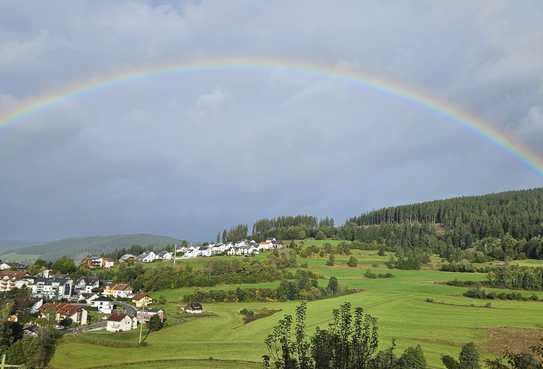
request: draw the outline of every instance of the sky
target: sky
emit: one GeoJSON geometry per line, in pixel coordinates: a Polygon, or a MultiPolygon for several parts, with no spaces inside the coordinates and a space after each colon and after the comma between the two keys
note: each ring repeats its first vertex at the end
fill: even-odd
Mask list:
{"type": "MultiPolygon", "coordinates": [[[[151,232],[196,241],[212,240],[220,229],[266,217],[301,214],[334,217],[338,222],[376,208],[419,201],[543,186],[543,177],[518,158],[479,135],[416,104],[341,79],[282,68],[220,68],[192,73],[171,73],[119,83],[71,98],[0,127],[0,239],[47,240],[78,236],[151,232]]],[[[498,0],[439,2],[433,0],[365,1],[261,1],[249,0],[209,1],[124,0],[114,1],[90,0],[21,2],[17,0],[0,1],[0,117],[35,97],[47,95],[82,81],[117,74],[128,69],[199,60],[215,61],[227,58],[268,59],[324,64],[331,69],[345,67],[413,87],[484,120],[543,157],[543,3],[539,0],[514,1],[498,0]]]]}

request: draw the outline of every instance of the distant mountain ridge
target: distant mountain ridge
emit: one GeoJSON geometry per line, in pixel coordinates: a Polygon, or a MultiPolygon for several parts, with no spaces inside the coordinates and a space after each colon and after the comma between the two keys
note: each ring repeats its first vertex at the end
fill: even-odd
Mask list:
{"type": "Polygon", "coordinates": [[[180,241],[172,237],[149,234],[126,234],[122,235],[94,236],[90,237],[69,238],[53,241],[31,246],[10,248],[9,250],[3,249],[0,253],[0,259],[15,260],[34,259],[38,257],[48,260],[53,260],[63,256],[67,256],[76,259],[80,259],[86,255],[106,253],[118,249],[127,248],[133,245],[163,247],[174,244],[180,241]]]}

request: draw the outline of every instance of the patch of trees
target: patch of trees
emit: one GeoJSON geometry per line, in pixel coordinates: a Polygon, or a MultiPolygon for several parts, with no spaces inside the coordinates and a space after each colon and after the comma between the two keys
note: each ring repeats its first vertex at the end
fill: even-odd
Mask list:
{"type": "Polygon", "coordinates": [[[365,277],[371,279],[383,279],[390,278],[394,277],[394,275],[388,272],[386,273],[375,273],[368,269],[364,274],[365,277]]]}
{"type": "Polygon", "coordinates": [[[248,226],[245,224],[240,224],[233,227],[228,230],[225,229],[222,234],[220,241],[225,242],[223,243],[230,242],[239,242],[239,241],[247,239],[248,235],[248,226]]]}
{"type": "Polygon", "coordinates": [[[319,219],[317,217],[306,215],[299,215],[295,216],[284,216],[273,218],[267,218],[256,221],[252,228],[252,237],[257,240],[269,239],[270,238],[298,240],[310,237],[318,239],[322,239],[334,237],[336,233],[334,219],[330,217],[319,219]]]}
{"type": "Polygon", "coordinates": [[[262,309],[256,310],[252,310],[244,308],[244,309],[240,310],[240,314],[242,315],[244,324],[247,324],[253,321],[270,316],[282,310],[264,308],[262,309]]]}
{"type": "Polygon", "coordinates": [[[397,250],[395,255],[390,257],[386,264],[389,268],[393,268],[407,270],[416,270],[421,269],[422,265],[426,264],[430,262],[430,256],[427,251],[421,248],[408,248],[406,249],[401,249],[397,250]]]}
{"type": "Polygon", "coordinates": [[[486,284],[493,287],[513,289],[538,290],[543,290],[543,268],[526,267],[516,266],[506,266],[495,268],[492,272],[488,273],[486,284]]]}
{"type": "Polygon", "coordinates": [[[395,343],[390,349],[378,351],[379,343],[377,320],[361,308],[352,309],[350,303],[345,303],[333,312],[333,318],[328,330],[317,327],[313,335],[309,336],[306,331],[307,304],[303,303],[297,307],[295,317],[285,315],[264,342],[267,348],[267,354],[263,356],[265,369],[357,369],[361,368],[372,369],[425,369],[427,366],[421,346],[407,348],[399,357],[395,353],[395,343]]]}
{"type": "Polygon", "coordinates": [[[145,268],[140,263],[134,264],[122,263],[119,267],[105,270],[87,270],[80,269],[79,273],[94,275],[104,279],[128,283],[136,290],[154,291],[162,289],[167,289],[183,287],[209,287],[221,284],[257,283],[274,281],[289,277],[287,269],[297,267],[296,251],[289,249],[273,250],[263,261],[252,258],[241,259],[237,258],[221,259],[209,258],[207,262],[201,266],[194,266],[189,263],[181,263],[176,265],[168,264],[163,264],[158,268],[145,268]]]}
{"type": "Polygon", "coordinates": [[[495,291],[488,292],[483,289],[479,288],[470,289],[463,294],[466,297],[479,299],[502,300],[532,301],[539,301],[539,297],[534,294],[528,297],[523,295],[518,292],[493,292],[495,291]]]}
{"type": "Polygon", "coordinates": [[[6,361],[12,365],[25,365],[26,368],[45,368],[53,356],[56,348],[56,343],[60,335],[56,330],[51,327],[41,327],[36,337],[23,337],[23,328],[21,323],[4,321],[0,323],[0,355],[6,354],[6,361]]]}
{"type": "Polygon", "coordinates": [[[193,293],[183,297],[183,301],[188,302],[258,302],[304,300],[315,300],[357,292],[358,290],[341,288],[338,281],[334,276],[330,278],[326,287],[319,287],[317,279],[313,273],[299,269],[292,280],[282,280],[280,284],[277,288],[239,288],[231,290],[210,290],[206,291],[198,290],[193,293]]]}

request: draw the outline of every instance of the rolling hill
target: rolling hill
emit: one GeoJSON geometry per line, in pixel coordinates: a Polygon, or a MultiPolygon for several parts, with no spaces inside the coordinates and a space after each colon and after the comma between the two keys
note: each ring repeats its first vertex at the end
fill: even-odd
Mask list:
{"type": "Polygon", "coordinates": [[[0,259],[18,261],[30,261],[39,257],[48,260],[53,260],[62,256],[68,256],[77,259],[79,259],[89,254],[98,254],[136,245],[161,247],[179,242],[180,241],[170,237],[148,234],[128,234],[124,235],[99,236],[76,238],[71,238],[58,240],[36,245],[17,248],[5,249],[0,253],[0,259]]]}

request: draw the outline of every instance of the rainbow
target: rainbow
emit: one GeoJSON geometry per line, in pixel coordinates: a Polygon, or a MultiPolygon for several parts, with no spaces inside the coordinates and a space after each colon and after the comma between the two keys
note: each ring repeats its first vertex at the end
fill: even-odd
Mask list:
{"type": "Polygon", "coordinates": [[[543,158],[514,137],[498,130],[491,124],[476,116],[449,104],[412,87],[367,74],[357,70],[315,63],[253,58],[245,59],[234,58],[226,59],[201,60],[131,68],[123,71],[110,74],[69,85],[55,92],[26,100],[12,110],[0,116],[0,127],[23,120],[43,110],[61,104],[67,100],[79,97],[92,92],[113,87],[120,84],[143,79],[153,78],[172,73],[194,73],[207,72],[215,70],[248,70],[255,69],[282,70],[302,73],[319,77],[332,78],[353,83],[383,94],[392,96],[422,107],[436,115],[444,118],[448,121],[456,123],[508,152],[518,159],[543,176],[543,158]]]}

